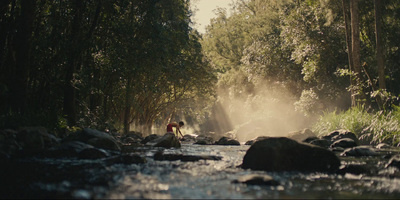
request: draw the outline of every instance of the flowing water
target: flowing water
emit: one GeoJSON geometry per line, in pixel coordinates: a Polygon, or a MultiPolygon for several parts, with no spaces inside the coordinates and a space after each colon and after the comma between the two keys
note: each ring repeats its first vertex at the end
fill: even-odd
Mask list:
{"type": "Polygon", "coordinates": [[[12,176],[14,180],[8,180],[9,185],[2,185],[2,194],[8,190],[9,195],[2,195],[3,198],[11,197],[32,198],[76,198],[83,199],[87,198],[136,199],[266,199],[277,198],[281,199],[306,198],[330,199],[335,198],[386,199],[391,198],[396,199],[400,198],[400,179],[397,168],[384,168],[387,158],[378,157],[362,158],[341,158],[343,165],[358,164],[376,166],[376,175],[331,174],[319,173],[278,172],[269,172],[246,170],[238,168],[249,146],[244,145],[238,146],[200,145],[183,144],[180,149],[160,149],[144,147],[138,148],[136,153],[146,157],[147,162],[143,164],[105,164],[100,160],[56,159],[28,159],[17,165],[19,169],[14,168],[8,170],[19,171],[12,176]],[[221,157],[221,160],[200,160],[195,162],[171,161],[159,161],[153,159],[154,154],[161,150],[166,154],[173,154],[215,156],[221,157]],[[240,177],[249,174],[266,174],[272,177],[281,184],[277,186],[257,185],[249,185],[233,182],[240,177]]]}

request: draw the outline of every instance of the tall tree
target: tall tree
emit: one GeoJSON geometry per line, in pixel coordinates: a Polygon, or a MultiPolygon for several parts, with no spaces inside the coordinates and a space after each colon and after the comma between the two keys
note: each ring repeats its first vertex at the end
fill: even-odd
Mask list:
{"type": "Polygon", "coordinates": [[[351,48],[352,54],[352,63],[354,67],[354,70],[358,92],[356,96],[356,99],[357,103],[361,103],[359,102],[366,98],[365,97],[362,87],[362,82],[363,78],[362,73],[361,59],[360,34],[359,23],[360,25],[359,16],[359,7],[358,5],[359,1],[357,0],[350,0],[351,23],[351,24],[351,32],[352,50],[351,48]]]}
{"type": "Polygon", "coordinates": [[[15,55],[14,60],[15,66],[14,75],[12,79],[11,87],[10,89],[12,93],[10,102],[14,111],[22,114],[26,111],[26,106],[28,93],[27,89],[28,85],[29,72],[31,67],[31,55],[30,51],[33,22],[34,18],[35,4],[35,0],[26,0],[21,2],[21,6],[20,15],[18,21],[16,37],[14,41],[15,45],[15,55]]]}
{"type": "Polygon", "coordinates": [[[382,30],[381,26],[382,22],[382,1],[380,0],[374,0],[375,10],[375,28],[376,48],[376,57],[378,70],[379,84],[379,88],[383,90],[384,89],[386,89],[385,76],[385,66],[383,50],[382,35],[382,30]]]}
{"type": "MultiPolygon", "coordinates": [[[[351,45],[352,45],[351,38],[351,25],[349,13],[349,5],[347,0],[342,0],[343,13],[345,25],[346,41],[347,50],[348,56],[348,60],[350,72],[354,70],[352,54],[352,50],[351,45]]],[[[351,105],[354,106],[356,105],[355,96],[355,92],[354,87],[356,84],[355,80],[352,73],[350,73],[350,83],[351,101],[351,105]]]]}

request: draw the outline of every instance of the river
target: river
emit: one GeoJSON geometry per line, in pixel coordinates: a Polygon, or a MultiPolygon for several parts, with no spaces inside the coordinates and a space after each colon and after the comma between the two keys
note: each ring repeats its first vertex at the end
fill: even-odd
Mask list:
{"type": "Polygon", "coordinates": [[[2,195],[2,198],[61,198],[94,199],[106,198],[111,199],[269,199],[273,198],[280,199],[306,198],[331,199],[342,198],[377,199],[400,198],[400,178],[398,169],[383,167],[389,159],[381,156],[354,158],[341,157],[342,165],[360,165],[371,166],[375,170],[373,175],[340,174],[310,173],[288,172],[269,172],[246,170],[239,167],[246,152],[250,146],[243,145],[237,146],[202,145],[183,144],[180,149],[165,149],[145,147],[139,147],[135,153],[145,157],[147,162],[143,164],[105,164],[102,160],[31,158],[20,161],[16,164],[9,166],[15,174],[9,176],[13,180],[7,180],[8,184],[2,186],[1,194],[8,193],[8,195],[2,195]],[[193,162],[175,161],[164,161],[154,160],[154,154],[158,151],[162,151],[166,154],[199,155],[221,157],[221,160],[201,160],[193,162]],[[281,184],[276,186],[260,185],[248,185],[240,183],[234,183],[239,177],[250,174],[266,174],[272,177],[281,184]]]}

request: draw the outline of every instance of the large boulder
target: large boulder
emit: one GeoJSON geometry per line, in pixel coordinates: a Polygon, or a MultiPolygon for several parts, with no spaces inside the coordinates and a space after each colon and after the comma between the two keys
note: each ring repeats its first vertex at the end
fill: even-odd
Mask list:
{"type": "Polygon", "coordinates": [[[71,134],[65,138],[64,137],[64,142],[74,141],[78,141],[86,143],[94,146],[95,147],[110,150],[120,151],[121,149],[116,139],[112,136],[104,132],[99,131],[94,129],[86,128],[84,129],[71,134]]]}
{"type": "Polygon", "coordinates": [[[46,128],[42,127],[22,127],[24,128],[20,128],[17,134],[17,140],[22,147],[24,151],[37,152],[39,152],[43,150],[54,146],[60,143],[60,139],[56,138],[55,136],[48,133],[46,128]]]}
{"type": "Polygon", "coordinates": [[[71,158],[69,157],[78,157],[83,156],[79,154],[87,149],[92,149],[95,147],[94,146],[78,141],[68,141],[70,142],[65,142],[57,146],[50,148],[46,151],[40,154],[45,157],[52,157],[56,158],[65,157],[71,158]]]}
{"type": "Polygon", "coordinates": [[[328,172],[334,172],[338,170],[340,165],[340,161],[334,153],[326,149],[316,146],[298,142],[294,140],[284,137],[271,137],[266,139],[255,142],[248,150],[245,155],[241,167],[247,169],[270,171],[298,171],[311,172],[315,171],[328,172]]]}
{"type": "Polygon", "coordinates": [[[155,147],[174,148],[179,148],[181,147],[181,143],[180,142],[177,138],[174,133],[169,133],[171,132],[167,133],[164,136],[157,138],[156,139],[146,143],[146,145],[152,146],[155,147]]]}

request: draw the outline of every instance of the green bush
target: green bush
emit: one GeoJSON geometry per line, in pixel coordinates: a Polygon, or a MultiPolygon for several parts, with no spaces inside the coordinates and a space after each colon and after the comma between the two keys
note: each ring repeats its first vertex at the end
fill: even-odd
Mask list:
{"type": "Polygon", "coordinates": [[[386,142],[393,145],[397,145],[400,141],[400,107],[396,106],[390,111],[381,111],[374,113],[370,113],[362,106],[358,106],[348,109],[350,110],[339,112],[335,111],[331,112],[324,112],[324,113],[317,122],[312,128],[313,131],[320,136],[325,135],[335,130],[341,129],[345,129],[355,133],[358,137],[362,136],[371,138],[371,142],[376,143],[386,142]]]}

